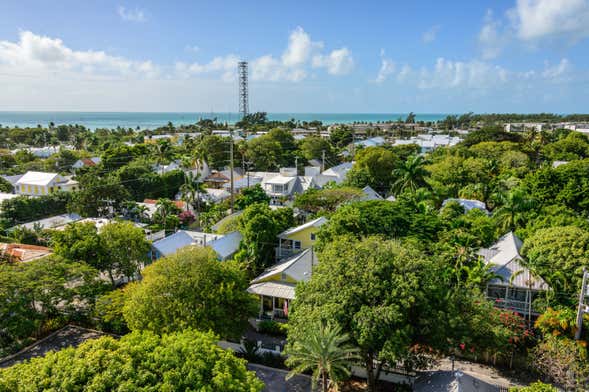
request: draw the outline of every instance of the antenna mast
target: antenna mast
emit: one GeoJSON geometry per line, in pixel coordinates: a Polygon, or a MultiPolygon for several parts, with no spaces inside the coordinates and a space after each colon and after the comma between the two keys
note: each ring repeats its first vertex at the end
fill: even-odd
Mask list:
{"type": "Polygon", "coordinates": [[[249,110],[249,104],[248,100],[249,96],[248,85],[248,63],[245,61],[239,61],[238,64],[239,93],[239,112],[243,118],[248,114],[249,110]]]}

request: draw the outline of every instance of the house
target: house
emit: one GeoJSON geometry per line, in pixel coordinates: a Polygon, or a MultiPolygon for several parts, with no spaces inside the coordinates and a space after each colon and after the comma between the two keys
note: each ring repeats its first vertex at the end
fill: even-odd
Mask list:
{"type": "Polygon", "coordinates": [[[159,174],[163,174],[168,173],[175,170],[181,170],[181,163],[179,160],[175,160],[166,165],[164,164],[156,164],[152,166],[153,173],[154,172],[159,174]]]}
{"type": "Polygon", "coordinates": [[[530,317],[539,315],[531,304],[540,293],[550,289],[548,285],[541,277],[533,275],[530,270],[522,264],[523,259],[519,253],[523,243],[513,232],[508,232],[489,248],[479,249],[478,254],[498,277],[493,279],[488,283],[486,291],[487,297],[494,302],[497,307],[513,310],[530,317]]]}
{"type": "Polygon", "coordinates": [[[365,147],[363,148],[372,147],[376,147],[381,146],[385,144],[385,139],[380,136],[376,136],[378,137],[374,137],[364,140],[355,142],[354,145],[357,147],[365,147]]]}
{"type": "Polygon", "coordinates": [[[82,219],[80,215],[73,213],[69,214],[63,214],[43,219],[22,224],[14,227],[15,228],[24,228],[29,230],[44,229],[55,229],[66,225],[70,223],[76,222],[82,219]]]}
{"type": "Polygon", "coordinates": [[[319,217],[304,224],[287,230],[279,234],[278,237],[279,245],[276,251],[278,260],[292,255],[301,251],[312,247],[316,241],[316,235],[322,225],[328,222],[327,218],[323,217],[319,217]]]}
{"type": "Polygon", "coordinates": [[[353,166],[354,162],[344,162],[344,163],[334,166],[322,172],[314,177],[314,181],[317,186],[321,187],[325,186],[328,182],[334,182],[337,184],[341,184],[346,178],[347,174],[353,166]]]}
{"type": "Polygon", "coordinates": [[[489,215],[490,213],[486,208],[485,203],[478,200],[465,199],[457,198],[451,198],[444,200],[442,206],[444,206],[450,202],[456,202],[463,207],[465,212],[467,212],[473,209],[478,209],[489,215]]]}
{"type": "Polygon", "coordinates": [[[371,187],[368,185],[361,190],[364,194],[364,195],[361,199],[362,201],[379,200],[383,200],[383,197],[379,194],[371,187]]]}
{"type": "Polygon", "coordinates": [[[199,194],[202,201],[213,203],[218,203],[231,197],[231,193],[224,189],[206,188],[204,193],[199,194]]]}
{"type": "Polygon", "coordinates": [[[157,241],[152,244],[151,259],[154,260],[170,255],[176,252],[180,249],[189,246],[211,247],[216,253],[219,260],[223,261],[231,258],[238,249],[242,237],[240,233],[235,232],[224,235],[206,233],[184,230],[179,230],[173,234],[157,241]]]}
{"type": "Polygon", "coordinates": [[[71,191],[76,190],[78,186],[78,182],[73,180],[69,177],[61,175],[57,173],[52,173],[29,171],[17,180],[14,185],[15,189],[15,193],[23,195],[29,195],[33,196],[46,195],[58,191],[71,191]]]}
{"type": "Polygon", "coordinates": [[[79,169],[83,167],[92,167],[96,166],[101,163],[101,158],[99,157],[93,157],[91,158],[84,158],[80,159],[73,164],[72,167],[74,169],[79,169]]]}
{"type": "Polygon", "coordinates": [[[259,319],[287,319],[290,302],[295,298],[295,287],[298,282],[307,281],[311,278],[313,266],[317,264],[317,260],[313,249],[311,248],[294,255],[286,260],[267,269],[252,281],[247,291],[260,297],[260,302],[259,319]]]}
{"type": "Polygon", "coordinates": [[[6,243],[0,243],[0,260],[6,260],[10,262],[26,262],[38,259],[46,256],[52,254],[52,250],[46,247],[26,244],[6,243]]]}
{"type": "Polygon", "coordinates": [[[312,187],[316,187],[312,177],[306,176],[298,176],[296,168],[281,168],[279,172],[272,176],[263,176],[262,187],[271,199],[271,204],[280,205],[282,204],[281,199],[291,199],[296,194],[302,193],[306,190],[312,187]]]}

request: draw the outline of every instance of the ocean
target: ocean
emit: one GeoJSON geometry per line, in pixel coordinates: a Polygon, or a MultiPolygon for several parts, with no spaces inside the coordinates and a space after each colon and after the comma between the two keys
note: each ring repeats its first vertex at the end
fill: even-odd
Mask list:
{"type": "MultiPolygon", "coordinates": [[[[46,126],[52,121],[55,125],[66,124],[75,124],[82,125],[90,129],[106,128],[111,129],[119,127],[128,128],[153,129],[171,122],[175,125],[189,124],[194,123],[202,118],[216,118],[221,122],[234,123],[240,119],[239,113],[172,112],[53,112],[27,111],[4,112],[0,111],[0,126],[34,127],[38,125],[46,126]]],[[[400,117],[404,119],[408,113],[268,113],[268,120],[285,121],[291,119],[302,121],[310,121],[317,120],[325,124],[363,122],[372,122],[396,120],[400,117]]],[[[448,114],[416,114],[416,121],[436,121],[445,118],[448,114]]]]}

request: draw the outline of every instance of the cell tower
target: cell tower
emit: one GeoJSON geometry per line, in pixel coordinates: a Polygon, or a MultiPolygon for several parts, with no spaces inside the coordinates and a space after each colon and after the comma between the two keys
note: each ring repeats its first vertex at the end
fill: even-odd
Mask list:
{"type": "Polygon", "coordinates": [[[249,111],[249,107],[248,96],[249,95],[248,88],[248,63],[245,61],[240,61],[238,64],[239,93],[239,111],[242,116],[243,117],[247,115],[249,111]]]}

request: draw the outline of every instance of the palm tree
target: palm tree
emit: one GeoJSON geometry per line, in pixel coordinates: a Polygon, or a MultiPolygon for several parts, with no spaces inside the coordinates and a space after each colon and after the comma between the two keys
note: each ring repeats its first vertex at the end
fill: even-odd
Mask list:
{"type": "Polygon", "coordinates": [[[424,187],[429,187],[425,179],[429,173],[424,167],[425,163],[424,157],[420,155],[410,156],[399,168],[393,170],[393,176],[397,178],[392,187],[393,192],[397,195],[407,190],[415,191],[416,189],[424,187]]]}
{"type": "Polygon", "coordinates": [[[163,164],[167,162],[170,157],[172,153],[172,146],[168,140],[164,139],[155,144],[155,148],[154,153],[156,157],[157,163],[161,169],[161,173],[163,176],[163,164]]]}
{"type": "Polygon", "coordinates": [[[327,392],[330,382],[337,392],[338,388],[337,382],[350,375],[349,365],[351,361],[358,358],[358,349],[348,344],[349,338],[347,334],[342,334],[341,328],[336,325],[315,323],[306,334],[292,344],[287,350],[288,358],[286,364],[294,367],[288,375],[287,380],[297,374],[312,370],[312,386],[316,386],[321,378],[321,391],[327,392]]]}
{"type": "Polygon", "coordinates": [[[157,209],[156,210],[156,214],[160,216],[163,224],[163,229],[166,230],[167,217],[174,213],[177,209],[176,205],[169,199],[162,198],[157,201],[156,205],[157,209]]]}
{"type": "Polygon", "coordinates": [[[527,196],[521,189],[515,189],[505,194],[500,194],[499,198],[501,202],[501,206],[494,211],[493,217],[500,222],[502,230],[505,231],[509,230],[513,231],[518,226],[524,223],[524,214],[532,209],[535,205],[535,201],[527,196]]]}
{"type": "Polygon", "coordinates": [[[184,178],[184,184],[179,188],[182,193],[183,199],[187,204],[187,209],[189,204],[196,207],[196,221],[200,226],[200,221],[199,217],[200,213],[200,194],[206,192],[204,185],[201,180],[199,173],[195,174],[192,172],[186,172],[184,178]]]}

